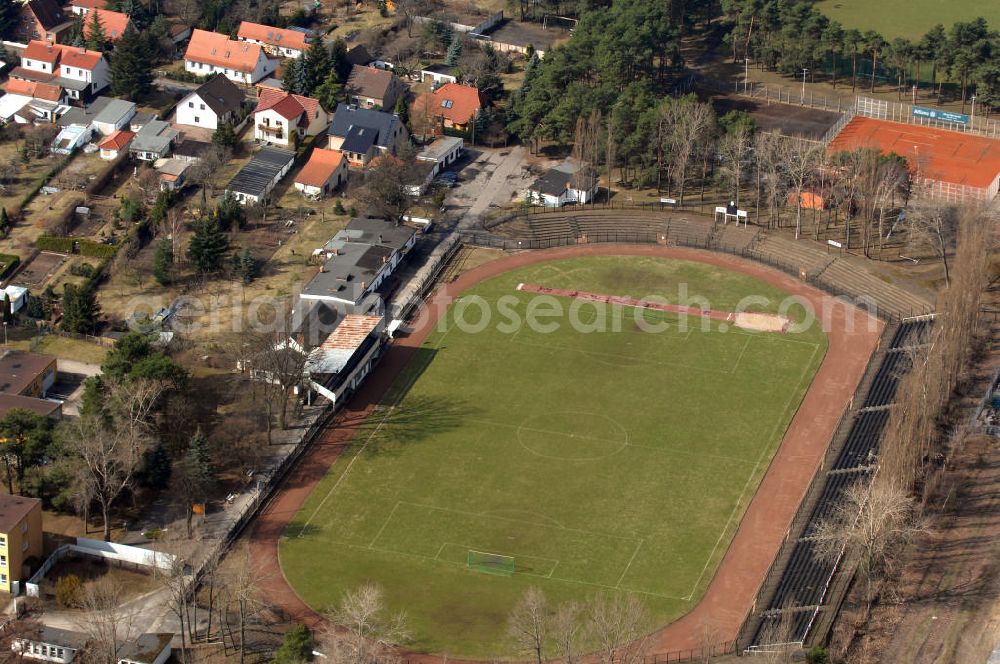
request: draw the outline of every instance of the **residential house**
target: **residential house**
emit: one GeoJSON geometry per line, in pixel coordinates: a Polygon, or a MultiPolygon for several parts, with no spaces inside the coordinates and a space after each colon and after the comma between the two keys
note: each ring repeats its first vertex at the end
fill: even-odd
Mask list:
{"type": "Polygon", "coordinates": [[[299,29],[285,29],[254,23],[247,21],[241,21],[237,35],[238,40],[261,45],[269,56],[281,58],[300,58],[308,48],[312,36],[311,32],[299,29]]]}
{"type": "Polygon", "coordinates": [[[68,36],[74,25],[74,21],[64,14],[60,5],[56,0],[29,0],[21,5],[20,12],[20,19],[15,34],[17,41],[25,43],[35,40],[39,40],[51,43],[57,43],[63,40],[68,36]]]}
{"type": "Polygon", "coordinates": [[[391,72],[367,66],[354,65],[351,71],[345,86],[345,94],[351,103],[360,107],[370,109],[382,109],[393,110],[398,99],[406,94],[407,86],[391,72]]]}
{"type": "Polygon", "coordinates": [[[549,207],[560,207],[568,203],[584,204],[592,202],[597,193],[598,185],[597,178],[592,175],[582,173],[577,165],[567,161],[549,170],[534,182],[528,190],[525,197],[529,203],[549,207]]]}
{"type": "Polygon", "coordinates": [[[60,401],[0,393],[0,419],[2,419],[13,409],[27,410],[41,416],[59,420],[62,416],[62,402],[60,401]]]}
{"type": "Polygon", "coordinates": [[[15,350],[8,350],[0,356],[0,392],[40,398],[44,398],[55,382],[58,374],[56,357],[23,351],[15,350]]]}
{"type": "Polygon", "coordinates": [[[126,153],[128,147],[131,143],[135,136],[135,133],[127,130],[118,130],[109,135],[98,145],[100,152],[100,158],[107,160],[114,160],[118,158],[120,154],[126,153]]]}
{"type": "Polygon", "coordinates": [[[434,64],[421,69],[419,74],[421,83],[425,83],[429,82],[436,87],[448,83],[457,83],[457,68],[444,64],[434,64]]]}
{"type": "Polygon", "coordinates": [[[378,154],[394,154],[406,142],[408,135],[405,127],[395,114],[359,108],[345,104],[339,104],[328,130],[328,148],[343,151],[348,160],[349,166],[357,168],[367,167],[370,161],[378,154]]]}
{"type": "Polygon", "coordinates": [[[411,117],[421,116],[436,127],[442,127],[459,131],[467,131],[482,107],[481,97],[477,88],[456,83],[446,83],[434,91],[420,96],[415,102],[411,111],[411,117]]]}
{"type": "Polygon", "coordinates": [[[11,642],[11,650],[25,659],[38,661],[53,662],[57,664],[71,664],[76,658],[78,653],[86,648],[88,639],[84,633],[44,625],[34,634],[15,639],[11,642]]]}
{"type": "Polygon", "coordinates": [[[152,121],[157,119],[156,112],[139,111],[131,118],[129,125],[129,129],[133,132],[137,133],[139,131],[147,124],[152,121]]]}
{"type": "Polygon", "coordinates": [[[435,176],[457,161],[464,149],[464,140],[459,137],[442,136],[436,139],[426,146],[416,157],[417,161],[432,164],[431,177],[435,176]]]}
{"type": "Polygon", "coordinates": [[[241,204],[254,204],[265,202],[270,193],[277,184],[290,170],[295,160],[295,152],[276,148],[264,147],[254,155],[251,159],[236,175],[226,188],[241,204]]]}
{"type": "Polygon", "coordinates": [[[52,146],[52,151],[61,154],[68,154],[92,139],[95,134],[106,136],[129,126],[129,122],[134,115],[136,106],[133,102],[107,97],[98,97],[88,108],[72,108],[62,115],[57,122],[61,129],[52,146]]]}
{"type": "Polygon", "coordinates": [[[254,138],[258,141],[293,147],[304,137],[317,135],[326,129],[330,122],[328,113],[317,100],[307,97],[286,92],[278,92],[268,89],[261,89],[259,102],[254,111],[254,138]]]}
{"type": "Polygon", "coordinates": [[[293,185],[306,196],[312,198],[322,197],[334,190],[347,180],[348,174],[347,161],[342,152],[337,150],[328,150],[316,148],[312,152],[309,160],[296,176],[293,185]]]}
{"type": "Polygon", "coordinates": [[[305,370],[310,388],[334,404],[356,391],[373,367],[381,353],[385,342],[385,320],[383,315],[348,314],[339,319],[335,327],[323,341],[309,352],[305,365],[305,370]]]}
{"type": "Polygon", "coordinates": [[[90,39],[91,28],[93,19],[89,12],[92,11],[96,13],[106,37],[109,42],[113,43],[122,37],[131,22],[130,18],[126,14],[101,8],[94,8],[88,11],[86,18],[83,22],[83,32],[85,39],[90,39]]]}
{"type": "Polygon", "coordinates": [[[184,185],[186,180],[186,173],[194,162],[188,160],[175,158],[162,159],[157,160],[154,165],[159,174],[160,186],[160,191],[172,191],[181,189],[184,185]]]}
{"type": "Polygon", "coordinates": [[[178,102],[174,124],[199,127],[215,130],[221,125],[229,123],[234,124],[238,119],[245,97],[242,91],[228,78],[222,74],[215,74],[198,88],[187,95],[178,102]]]}
{"type": "Polygon", "coordinates": [[[21,124],[32,123],[36,121],[53,122],[61,111],[65,111],[64,99],[66,94],[59,85],[12,78],[7,81],[4,97],[0,97],[0,120],[7,122],[12,120],[21,124]]]}
{"type": "Polygon", "coordinates": [[[355,65],[364,66],[368,65],[373,59],[364,45],[358,44],[347,50],[346,57],[347,62],[353,66],[355,65]]]}
{"type": "Polygon", "coordinates": [[[40,499],[6,494],[0,496],[0,590],[14,595],[18,591],[20,582],[31,577],[29,559],[37,559],[40,563],[43,552],[42,507],[40,499]]]}
{"type": "Polygon", "coordinates": [[[206,76],[213,73],[221,73],[234,82],[251,85],[273,74],[277,67],[279,61],[268,56],[259,44],[231,40],[223,34],[196,29],[193,32],[185,54],[185,70],[194,74],[206,76]]]}
{"type": "Polygon", "coordinates": [[[58,85],[66,91],[66,96],[70,99],[83,102],[88,101],[110,84],[110,68],[107,60],[101,52],[93,51],[80,47],[74,47],[35,40],[30,42],[22,52],[20,66],[13,68],[9,74],[10,78],[58,85]]]}
{"type": "Polygon", "coordinates": [[[70,9],[73,14],[79,16],[86,16],[89,11],[93,9],[99,9],[103,10],[107,8],[107,0],[72,0],[69,4],[70,9]]]}
{"type": "Polygon", "coordinates": [[[145,161],[154,161],[168,155],[180,134],[180,132],[170,126],[167,122],[159,120],[152,120],[143,126],[136,134],[130,147],[130,152],[138,159],[145,161]]]}

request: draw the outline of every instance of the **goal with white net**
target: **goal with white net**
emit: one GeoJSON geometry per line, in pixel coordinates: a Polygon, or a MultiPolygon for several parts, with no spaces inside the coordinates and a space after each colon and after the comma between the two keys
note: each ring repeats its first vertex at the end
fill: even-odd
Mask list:
{"type": "Polygon", "coordinates": [[[500,554],[473,550],[469,550],[467,557],[467,567],[472,570],[494,574],[507,576],[515,574],[516,565],[514,557],[500,554]]]}

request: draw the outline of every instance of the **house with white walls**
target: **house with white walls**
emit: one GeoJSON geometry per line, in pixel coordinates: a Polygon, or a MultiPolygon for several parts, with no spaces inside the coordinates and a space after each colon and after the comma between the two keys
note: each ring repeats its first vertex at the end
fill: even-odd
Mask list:
{"type": "Polygon", "coordinates": [[[193,32],[184,57],[186,72],[202,76],[221,73],[234,82],[251,85],[272,75],[277,68],[279,60],[268,56],[261,45],[243,41],[230,40],[227,35],[197,29],[193,32]]]}

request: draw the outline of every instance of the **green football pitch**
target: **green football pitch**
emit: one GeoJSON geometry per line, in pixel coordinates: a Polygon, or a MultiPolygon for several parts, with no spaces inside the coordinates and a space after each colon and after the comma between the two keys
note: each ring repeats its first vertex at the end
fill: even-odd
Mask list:
{"type": "Polygon", "coordinates": [[[599,592],[637,593],[660,625],[692,609],[706,588],[826,350],[826,337],[817,325],[802,333],[753,333],[692,319],[684,330],[674,314],[598,307],[566,298],[544,299],[516,290],[519,283],[638,297],[656,295],[677,303],[681,293],[704,297],[713,309],[730,310],[747,294],[771,299],[757,311],[775,311],[785,294],[751,277],[699,263],[647,257],[604,256],[567,259],[521,268],[484,281],[461,295],[345,453],[336,462],[289,525],[279,546],[285,577],[304,601],[320,611],[336,603],[344,591],[370,580],[382,585],[392,608],[406,610],[415,650],[481,658],[510,654],[504,636],[508,612],[528,586],[540,586],[552,602],[583,600],[599,592]],[[514,557],[515,574],[505,577],[468,568],[470,550],[514,557]],[[556,331],[504,325],[515,315],[552,311],[555,302],[564,313],[535,319],[556,331]],[[485,304],[494,310],[489,325],[479,325],[485,304]],[[634,316],[668,328],[654,333],[634,316]]]}
{"type": "Polygon", "coordinates": [[[993,30],[1000,29],[1000,3],[995,1],[973,0],[876,0],[822,0],[817,5],[823,13],[848,28],[877,31],[890,40],[899,37],[918,40],[939,22],[948,30],[957,21],[969,22],[979,17],[985,18],[993,30]]]}

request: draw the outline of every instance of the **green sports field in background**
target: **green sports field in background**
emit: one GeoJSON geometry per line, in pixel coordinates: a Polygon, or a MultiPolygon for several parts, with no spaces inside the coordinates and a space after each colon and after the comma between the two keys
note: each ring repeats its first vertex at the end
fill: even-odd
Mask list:
{"type": "MultiPolygon", "coordinates": [[[[677,302],[680,285],[715,309],[731,310],[743,295],[771,297],[771,311],[785,295],[755,279],[699,263],[654,258],[606,256],[561,260],[519,269],[484,282],[465,293],[449,311],[447,329],[433,332],[384,404],[324,478],[287,529],[279,550],[284,574],[303,600],[319,610],[336,603],[345,590],[371,580],[381,583],[393,608],[406,610],[417,650],[480,658],[510,654],[504,639],[507,613],[527,586],[540,585],[551,601],[582,600],[598,592],[637,592],[661,625],[687,612],[703,593],[826,350],[826,337],[817,326],[803,334],[752,333],[735,329],[702,331],[700,319],[692,319],[688,331],[677,330],[677,317],[660,312],[639,312],[650,321],[672,324],[664,333],[643,332],[631,309],[623,309],[620,330],[614,332],[608,312],[605,332],[572,330],[568,315],[543,319],[560,325],[556,332],[498,329],[495,322],[479,333],[464,332],[452,322],[457,310],[471,324],[481,315],[477,302],[496,303],[504,296],[518,298],[509,309],[523,317],[532,295],[515,290],[519,282],[637,297],[658,295],[677,302]],[[517,572],[510,577],[471,571],[466,564],[470,549],[515,557],[517,572]]],[[[597,327],[596,308],[578,303],[574,318],[597,327]]],[[[568,309],[571,299],[548,298],[568,309]]]]}
{"type": "Polygon", "coordinates": [[[875,30],[890,40],[899,37],[917,40],[938,23],[943,24],[947,30],[957,21],[968,22],[981,16],[985,18],[994,30],[1000,29],[1000,3],[995,0],[821,0],[817,5],[827,16],[838,21],[847,28],[854,28],[862,31],[875,30]]]}

